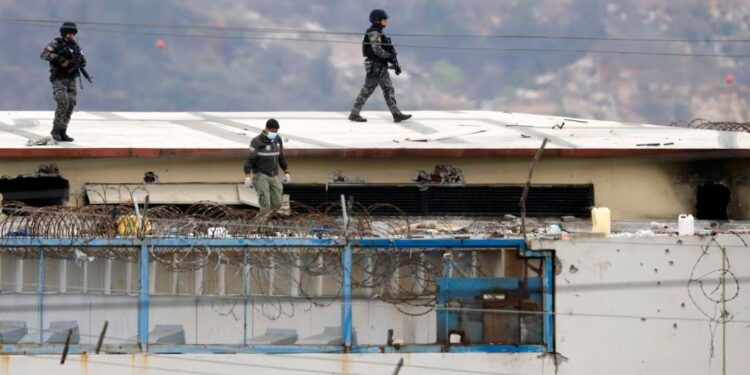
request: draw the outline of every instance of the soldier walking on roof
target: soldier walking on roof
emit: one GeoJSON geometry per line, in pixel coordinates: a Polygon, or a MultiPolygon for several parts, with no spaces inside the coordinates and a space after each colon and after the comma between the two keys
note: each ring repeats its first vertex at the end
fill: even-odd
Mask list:
{"type": "Polygon", "coordinates": [[[258,195],[261,213],[271,209],[276,210],[282,207],[283,182],[278,177],[279,166],[284,172],[283,184],[291,182],[291,178],[284,152],[282,139],[278,135],[279,123],[274,119],[269,119],[266,123],[265,130],[251,141],[249,154],[244,165],[245,178],[244,183],[246,187],[254,187],[258,195]]]}
{"type": "Polygon", "coordinates": [[[82,73],[90,83],[90,77],[85,69],[86,61],[81,49],[75,39],[78,31],[75,23],[65,22],[59,29],[61,36],[56,38],[45,47],[41,54],[41,59],[48,61],[50,66],[50,80],[52,85],[54,98],[57,104],[51,135],[53,139],[57,141],[71,142],[75,140],[67,135],[67,129],[72,113],[77,102],[76,80],[82,73]]]}
{"type": "Polygon", "coordinates": [[[364,85],[356,99],[353,107],[349,116],[349,121],[364,122],[368,120],[360,116],[360,112],[367,100],[379,84],[383,92],[385,100],[395,122],[399,122],[409,119],[412,115],[404,114],[399,110],[395,97],[395,93],[388,70],[390,64],[398,76],[401,72],[394,46],[389,38],[382,33],[388,22],[388,15],[384,10],[376,9],[371,12],[369,17],[371,24],[364,35],[362,45],[362,53],[365,58],[366,79],[364,85]]]}

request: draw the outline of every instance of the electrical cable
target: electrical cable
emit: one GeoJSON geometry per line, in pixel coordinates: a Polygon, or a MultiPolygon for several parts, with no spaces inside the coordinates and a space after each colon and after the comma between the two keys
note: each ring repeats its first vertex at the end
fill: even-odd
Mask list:
{"type": "MultiPolygon", "coordinates": [[[[719,39],[715,38],[663,38],[629,37],[576,36],[517,34],[494,34],[484,35],[478,34],[414,33],[389,33],[389,35],[407,37],[451,38],[466,39],[526,39],[559,40],[604,41],[636,42],[673,43],[750,43],[750,39],[732,38],[719,39]]],[[[353,31],[339,31],[281,28],[265,27],[261,28],[203,25],[167,24],[88,21],[78,20],[73,22],[83,25],[115,27],[190,30],[229,32],[260,33],[284,33],[330,35],[361,36],[363,32],[353,31]]],[[[27,24],[56,25],[70,20],[7,18],[0,18],[0,23],[15,24],[27,24]]]]}
{"type": "MultiPolygon", "coordinates": [[[[393,46],[401,48],[487,52],[510,53],[557,53],[576,54],[589,53],[593,54],[674,57],[700,57],[733,58],[741,59],[750,58],[750,54],[693,53],[647,51],[600,49],[563,48],[496,47],[450,46],[394,43],[393,46]]],[[[197,34],[153,32],[134,30],[120,30],[94,27],[89,29],[97,31],[126,34],[218,39],[253,40],[339,44],[360,45],[363,41],[356,41],[321,39],[302,37],[264,37],[235,35],[197,34]]],[[[0,19],[0,23],[11,24],[33,25],[53,23],[58,21],[44,21],[40,20],[28,21],[23,21],[8,19],[0,19]]],[[[78,21],[83,24],[106,26],[119,26],[132,25],[132,27],[158,27],[158,25],[144,24],[125,24],[94,22],[86,22],[78,21]]],[[[176,28],[187,30],[205,30],[209,27],[195,26],[182,26],[172,25],[176,28]]],[[[310,34],[314,32],[306,31],[294,31],[290,29],[278,29],[278,33],[287,33],[291,32],[303,34],[310,34]]],[[[332,32],[326,35],[351,35],[350,33],[332,32]]],[[[588,40],[595,37],[567,37],[568,39],[581,38],[588,40]]],[[[750,40],[730,40],[734,42],[750,42],[750,40]]],[[[267,33],[275,33],[270,29],[265,29],[267,33]]],[[[530,36],[526,39],[542,38],[530,36]]],[[[543,38],[552,39],[551,35],[543,38]]],[[[424,36],[428,34],[414,34],[424,36]]]]}

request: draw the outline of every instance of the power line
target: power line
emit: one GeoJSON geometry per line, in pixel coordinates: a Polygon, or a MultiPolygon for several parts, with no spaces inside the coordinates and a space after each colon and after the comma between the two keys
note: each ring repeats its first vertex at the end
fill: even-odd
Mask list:
{"type": "MultiPolygon", "coordinates": [[[[654,56],[679,57],[713,57],[736,58],[750,58],[750,54],[728,54],[706,53],[681,53],[620,50],[578,49],[556,48],[501,47],[482,47],[426,45],[393,43],[393,46],[401,48],[464,51],[489,52],[524,53],[564,53],[583,54],[587,53],[598,54],[654,56]]],[[[208,35],[183,34],[158,32],[150,32],[127,30],[117,30],[97,28],[92,30],[115,33],[181,37],[194,38],[243,40],[256,40],[323,43],[338,44],[361,45],[362,41],[356,41],[321,39],[302,37],[268,37],[246,36],[208,35]]]]}
{"type": "MultiPolygon", "coordinates": [[[[415,33],[388,33],[394,36],[436,38],[479,39],[523,39],[556,40],[603,41],[660,43],[750,43],[750,39],[684,38],[662,38],[628,37],[575,36],[571,35],[562,36],[552,35],[517,34],[497,34],[483,35],[479,34],[415,33]]],[[[97,26],[136,27],[163,29],[201,30],[258,33],[299,33],[325,35],[346,35],[361,36],[363,32],[349,31],[339,31],[317,30],[285,28],[258,28],[223,26],[203,25],[168,24],[138,23],[87,21],[72,21],[79,24],[97,26]]],[[[31,24],[58,24],[66,21],[50,19],[24,19],[0,18],[0,23],[31,24]]]]}
{"type": "MultiPolygon", "coordinates": [[[[394,43],[393,46],[401,48],[464,51],[510,53],[546,53],[569,54],[593,54],[673,57],[692,57],[733,58],[743,59],[750,58],[750,54],[693,53],[643,51],[631,50],[595,49],[575,48],[542,48],[520,47],[483,47],[461,46],[406,44],[394,43]]],[[[260,40],[290,42],[300,42],[355,45],[361,45],[361,41],[310,38],[306,37],[273,37],[238,35],[196,34],[152,31],[122,30],[92,27],[89,30],[121,34],[163,36],[190,38],[234,40],[260,40]]],[[[264,33],[300,33],[330,35],[352,35],[348,33],[340,33],[300,30],[278,29],[269,29],[264,33]]],[[[38,26],[39,24],[24,22],[4,21],[0,18],[0,23],[38,26]]],[[[91,22],[87,24],[102,26],[118,26],[121,24],[107,24],[96,22],[91,22]]],[[[202,30],[204,26],[192,28],[184,25],[183,29],[192,30],[202,30]]],[[[132,27],[139,27],[137,23],[132,27]]],[[[579,37],[583,38],[593,38],[591,37],[579,37]]],[[[550,36],[549,39],[555,38],[550,36]]]]}

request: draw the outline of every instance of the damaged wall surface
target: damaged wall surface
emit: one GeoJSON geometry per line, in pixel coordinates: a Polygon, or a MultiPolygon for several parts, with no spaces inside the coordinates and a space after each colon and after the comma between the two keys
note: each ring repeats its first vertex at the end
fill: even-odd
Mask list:
{"type": "Polygon", "coordinates": [[[108,373],[112,375],[146,371],[150,374],[186,373],[207,374],[230,374],[242,369],[255,369],[265,374],[311,373],[374,374],[391,373],[400,359],[404,360],[401,374],[451,374],[467,371],[466,364],[471,363],[471,374],[558,374],[563,375],[596,374],[630,375],[635,374],[743,374],[750,365],[747,349],[750,341],[750,235],[720,235],[715,237],[686,237],[620,238],[533,242],[535,249],[555,249],[558,260],[555,296],[555,337],[557,354],[540,355],[536,353],[474,353],[348,354],[261,355],[245,354],[202,355],[134,355],[68,356],[69,365],[59,366],[59,356],[3,356],[2,374],[54,372],[60,374],[108,373]],[[719,312],[723,309],[729,312],[725,325],[719,312]],[[717,280],[725,280],[723,287],[717,280]]]}
{"type": "Polygon", "coordinates": [[[714,237],[662,237],[627,239],[615,238],[548,242],[534,242],[534,248],[555,248],[559,261],[556,280],[556,350],[569,360],[560,365],[560,374],[743,374],[750,365],[747,349],[750,339],[750,235],[722,235],[714,237]],[[724,308],[730,313],[724,334],[721,313],[724,308]],[[726,372],[722,371],[724,354],[726,358],[726,372]],[[725,277],[725,288],[721,287],[721,276],[725,277]],[[728,266],[722,268],[723,258],[728,266]]]}
{"type": "MultiPolygon", "coordinates": [[[[535,169],[534,184],[594,184],[595,205],[610,207],[614,219],[654,219],[674,218],[681,213],[696,213],[698,187],[709,182],[725,184],[731,192],[728,208],[728,219],[750,219],[750,184],[746,183],[750,176],[744,159],[698,161],[692,160],[656,158],[556,158],[543,156],[535,169]]],[[[524,184],[527,177],[529,158],[461,158],[395,157],[374,159],[346,158],[289,158],[295,183],[325,184],[331,171],[339,171],[346,176],[358,176],[368,183],[413,184],[414,171],[428,169],[440,164],[449,164],[463,170],[466,184],[524,184]]],[[[159,175],[159,183],[238,183],[242,177],[242,159],[151,158],[112,158],[108,159],[56,159],[62,177],[69,181],[71,194],[78,194],[86,183],[142,183],[145,171],[152,171],[159,175]]],[[[26,174],[37,169],[40,160],[1,159],[3,175],[26,174]]],[[[82,200],[72,197],[68,204],[81,204],[82,200]]]]}

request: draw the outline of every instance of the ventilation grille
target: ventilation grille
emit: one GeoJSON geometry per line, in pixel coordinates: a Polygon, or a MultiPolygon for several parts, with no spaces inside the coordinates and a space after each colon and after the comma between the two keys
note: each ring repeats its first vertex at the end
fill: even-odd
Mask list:
{"type": "MultiPolygon", "coordinates": [[[[519,201],[524,187],[520,185],[432,186],[422,191],[415,185],[331,185],[327,187],[323,185],[311,185],[293,184],[285,186],[285,193],[290,195],[291,200],[313,207],[319,207],[328,204],[340,202],[340,195],[353,196],[356,203],[366,206],[381,203],[397,206],[408,215],[494,216],[506,214],[520,215],[519,201]]],[[[526,203],[528,217],[568,216],[589,217],[591,208],[594,204],[594,186],[590,185],[532,185],[526,203]]]]}

